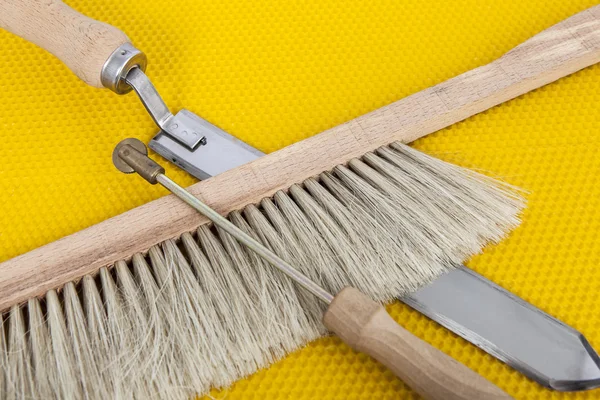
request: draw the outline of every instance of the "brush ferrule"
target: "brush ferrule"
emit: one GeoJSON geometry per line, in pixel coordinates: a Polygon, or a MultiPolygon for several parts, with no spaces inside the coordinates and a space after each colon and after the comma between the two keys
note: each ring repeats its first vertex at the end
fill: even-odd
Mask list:
{"type": "Polygon", "coordinates": [[[124,79],[130,71],[135,68],[145,71],[147,64],[147,59],[145,54],[133,46],[129,43],[124,43],[113,52],[103,66],[101,74],[101,83],[107,88],[118,94],[124,94],[130,92],[133,88],[124,79]]]}

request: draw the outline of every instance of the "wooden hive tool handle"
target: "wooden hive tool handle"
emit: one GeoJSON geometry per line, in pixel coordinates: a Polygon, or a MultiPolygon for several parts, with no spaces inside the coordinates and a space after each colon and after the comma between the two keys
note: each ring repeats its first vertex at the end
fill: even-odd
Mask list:
{"type": "Polygon", "coordinates": [[[357,350],[368,354],[390,369],[397,376],[423,397],[427,399],[452,400],[469,400],[473,399],[492,400],[511,399],[511,397],[483,377],[429,344],[415,336],[397,324],[381,305],[373,301],[355,288],[349,287],[342,290],[334,299],[325,314],[324,323],[327,328],[338,335],[345,343],[357,350]]]}
{"type": "Polygon", "coordinates": [[[37,45],[54,55],[68,67],[73,73],[90,86],[101,88],[106,87],[119,93],[131,90],[125,85],[118,85],[121,92],[116,89],[117,84],[116,77],[109,77],[110,71],[103,69],[111,56],[131,59],[130,67],[135,64],[145,69],[146,59],[144,54],[132,46],[127,35],[117,28],[108,24],[91,19],[78,12],[59,0],[1,0],[0,5],[0,27],[37,45]]]}

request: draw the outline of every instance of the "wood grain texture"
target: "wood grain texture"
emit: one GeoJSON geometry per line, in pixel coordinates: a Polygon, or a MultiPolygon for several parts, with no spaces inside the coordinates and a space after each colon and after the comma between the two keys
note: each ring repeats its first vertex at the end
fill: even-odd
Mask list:
{"type": "MultiPolygon", "coordinates": [[[[365,153],[393,141],[409,142],[450,125],[600,61],[600,5],[580,13],[542,32],[492,63],[468,72],[261,158],[253,162],[191,186],[189,190],[207,204],[224,214],[271,195],[276,192],[365,153]]],[[[0,264],[0,311],[30,298],[43,295],[48,289],[61,287],[66,282],[78,279],[122,259],[129,259],[134,253],[147,251],[151,246],[195,229],[208,221],[173,196],[167,196],[0,264]]]]}
{"type": "Polygon", "coordinates": [[[88,84],[99,88],[103,87],[100,79],[102,67],[113,51],[123,44],[129,41],[128,37],[118,29],[109,25],[89,18],[77,12],[59,0],[1,0],[0,5],[0,27],[9,31],[41,47],[57,57],[81,79],[88,84]]]}
{"type": "Polygon", "coordinates": [[[368,354],[390,369],[398,377],[427,400],[462,400],[481,399],[491,400],[512,399],[505,392],[478,374],[434,347],[413,335],[395,322],[386,311],[384,307],[370,299],[355,288],[349,287],[342,290],[334,299],[326,311],[323,321],[327,328],[338,335],[344,342],[356,350],[368,354]]]}

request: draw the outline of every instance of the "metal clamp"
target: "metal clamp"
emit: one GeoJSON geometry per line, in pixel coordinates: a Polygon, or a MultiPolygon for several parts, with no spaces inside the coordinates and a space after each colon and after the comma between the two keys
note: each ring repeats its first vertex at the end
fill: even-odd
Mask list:
{"type": "Polygon", "coordinates": [[[199,146],[206,143],[206,137],[201,134],[196,124],[183,116],[179,114],[174,116],[165,103],[152,83],[142,70],[134,67],[123,80],[135,90],[145,107],[156,123],[162,130],[189,150],[193,151],[199,146]]]}

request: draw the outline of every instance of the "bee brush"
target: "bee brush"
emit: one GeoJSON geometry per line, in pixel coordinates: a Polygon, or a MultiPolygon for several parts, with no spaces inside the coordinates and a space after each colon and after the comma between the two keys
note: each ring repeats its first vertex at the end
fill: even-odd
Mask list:
{"type": "Polygon", "coordinates": [[[324,303],[327,307],[323,317],[324,326],[353,348],[368,354],[386,366],[405,382],[426,399],[510,399],[511,397],[487,380],[437,349],[416,337],[398,325],[389,315],[383,307],[353,287],[346,287],[334,296],[248,234],[167,177],[163,168],[147,156],[146,146],[138,139],[125,139],[116,146],[113,156],[113,162],[120,171],[127,173],[137,173],[150,183],[161,185],[207,218],[216,226],[226,232],[324,303]]]}

